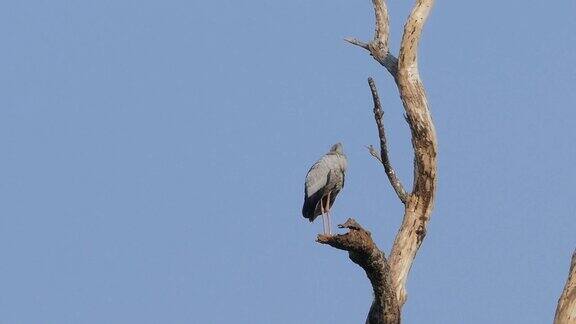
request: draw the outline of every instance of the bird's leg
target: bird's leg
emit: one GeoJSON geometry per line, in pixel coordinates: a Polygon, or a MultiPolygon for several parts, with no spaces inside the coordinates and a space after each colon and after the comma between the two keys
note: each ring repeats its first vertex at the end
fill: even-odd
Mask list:
{"type": "Polygon", "coordinates": [[[328,194],[326,202],[326,210],[328,230],[328,235],[332,235],[331,230],[330,210],[330,193],[332,192],[328,192],[328,194]]]}
{"type": "Polygon", "coordinates": [[[321,213],[322,217],[323,227],[323,234],[325,235],[327,234],[326,227],[325,211],[324,209],[323,196],[320,200],[321,213]]]}

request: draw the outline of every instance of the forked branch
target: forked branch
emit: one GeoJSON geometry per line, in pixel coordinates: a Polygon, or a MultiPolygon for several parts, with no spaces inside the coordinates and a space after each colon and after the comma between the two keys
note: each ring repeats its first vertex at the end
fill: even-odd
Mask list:
{"type": "Polygon", "coordinates": [[[350,258],[365,270],[372,284],[375,296],[367,321],[368,324],[399,323],[402,305],[406,302],[406,285],[407,277],[417,252],[426,234],[426,228],[432,211],[436,186],[436,160],[437,144],[435,130],[430,114],[424,88],[419,76],[417,60],[418,46],[424,24],[435,0],[415,0],[415,5],[405,25],[398,60],[389,51],[388,43],[389,35],[389,22],[387,8],[383,0],[372,0],[376,21],[374,38],[369,44],[353,38],[346,38],[348,42],[368,50],[373,57],[390,72],[396,83],[411,131],[411,136],[414,155],[414,183],[411,193],[406,193],[390,164],[382,117],[382,111],[374,80],[369,80],[374,102],[374,114],[379,133],[381,151],[379,156],[372,147],[369,152],[380,160],[396,193],[405,206],[404,218],[397,234],[388,261],[373,242],[369,232],[365,230],[351,218],[341,227],[351,229],[347,234],[332,236],[319,235],[317,241],[349,252],[350,258]]]}
{"type": "MultiPolygon", "coordinates": [[[[409,16],[405,25],[398,59],[389,53],[388,47],[389,31],[388,14],[386,6],[383,0],[373,0],[376,22],[374,40],[368,44],[352,39],[347,40],[353,44],[358,45],[368,50],[372,56],[390,72],[396,83],[411,131],[412,143],[414,154],[414,182],[411,194],[406,194],[404,199],[405,207],[404,217],[399,231],[396,236],[390,255],[389,263],[396,296],[400,307],[405,303],[407,297],[406,288],[407,278],[417,252],[426,234],[426,230],[432,210],[436,186],[437,155],[437,143],[434,125],[432,121],[424,88],[419,76],[417,56],[421,32],[435,0],[417,0],[409,16]]],[[[382,163],[385,159],[381,157],[382,163]]]]}
{"type": "Polygon", "coordinates": [[[386,4],[383,0],[372,0],[375,14],[375,31],[373,40],[369,43],[364,42],[352,37],[345,38],[346,41],[350,43],[363,48],[370,52],[370,54],[394,76],[396,75],[398,61],[396,57],[390,53],[388,44],[389,38],[389,17],[386,4]]]}
{"type": "Polygon", "coordinates": [[[435,0],[417,0],[405,24],[397,64],[394,69],[388,64],[389,60],[383,60],[384,49],[388,57],[388,12],[383,0],[373,0],[374,8],[376,15],[376,32],[373,40],[367,47],[374,59],[384,65],[394,78],[400,94],[412,136],[412,146],[414,150],[414,182],[411,193],[406,196],[405,203],[404,218],[394,241],[390,255],[389,263],[392,274],[392,280],[400,308],[407,301],[406,282],[415,257],[426,234],[426,230],[434,203],[434,196],[436,189],[436,172],[437,168],[436,155],[437,150],[436,133],[428,105],[424,89],[418,69],[418,47],[424,25],[435,0]]]}

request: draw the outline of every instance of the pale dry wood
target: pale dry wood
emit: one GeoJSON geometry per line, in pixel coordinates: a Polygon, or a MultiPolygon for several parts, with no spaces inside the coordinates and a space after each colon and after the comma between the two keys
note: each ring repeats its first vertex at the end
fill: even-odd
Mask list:
{"type": "Polygon", "coordinates": [[[418,47],[423,27],[435,0],[417,0],[415,5],[405,25],[398,62],[398,71],[395,78],[411,130],[412,142],[414,153],[414,182],[412,192],[407,199],[403,221],[394,242],[389,259],[393,282],[400,307],[404,304],[407,298],[406,287],[407,278],[417,252],[426,234],[427,227],[433,207],[436,187],[437,158],[437,139],[423,84],[420,79],[418,68],[418,47]]]}
{"type": "Polygon", "coordinates": [[[576,324],[576,249],[572,256],[570,268],[568,278],[565,285],[562,293],[558,301],[555,317],[554,324],[576,324]]]}
{"type": "Polygon", "coordinates": [[[386,3],[382,0],[372,0],[375,14],[375,31],[373,40],[369,43],[364,42],[352,37],[345,38],[346,41],[350,43],[368,50],[373,57],[377,61],[382,65],[394,76],[396,75],[397,65],[398,61],[396,57],[390,53],[388,44],[389,38],[389,18],[386,3]]]}

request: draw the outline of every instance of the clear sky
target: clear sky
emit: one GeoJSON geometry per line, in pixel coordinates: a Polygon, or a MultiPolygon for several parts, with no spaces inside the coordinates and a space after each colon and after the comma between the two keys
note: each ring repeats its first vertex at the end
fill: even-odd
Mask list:
{"type": "MultiPolygon", "coordinates": [[[[366,53],[341,41],[346,35],[370,40],[374,28],[370,1],[197,1],[172,0],[24,1],[0,1],[0,151],[0,323],[363,323],[373,297],[364,272],[348,260],[346,253],[313,242],[322,222],[310,224],[301,215],[304,177],[310,165],[336,142],[342,141],[349,160],[347,182],[332,211],[336,224],[351,216],[371,230],[379,246],[388,253],[403,211],[380,167],[363,148],[378,141],[366,77],[375,77],[383,102],[393,164],[407,187],[411,184],[412,156],[408,130],[397,92],[389,75],[366,53]]],[[[569,257],[576,245],[576,151],[575,142],[576,100],[576,1],[479,1],[438,0],[425,30],[421,48],[420,66],[437,130],[439,145],[438,195],[428,234],[410,273],[404,323],[550,323],[568,270],[569,257]]],[[[389,0],[393,50],[397,51],[402,26],[412,2],[389,0]]]]}

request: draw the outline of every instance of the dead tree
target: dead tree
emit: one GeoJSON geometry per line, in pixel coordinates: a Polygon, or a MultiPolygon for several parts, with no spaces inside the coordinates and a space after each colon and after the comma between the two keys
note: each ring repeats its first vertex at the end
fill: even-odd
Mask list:
{"type": "Polygon", "coordinates": [[[369,151],[383,166],[386,174],[399,199],[405,206],[404,217],[388,258],[374,243],[369,232],[361,227],[355,220],[351,219],[338,227],[349,229],[348,233],[341,235],[319,235],[317,241],[349,252],[349,258],[364,269],[373,287],[374,297],[366,322],[370,324],[400,323],[402,307],[407,300],[406,285],[407,277],[417,252],[425,237],[433,206],[436,186],[437,156],[437,143],[434,125],[432,121],[424,88],[419,76],[417,55],[419,42],[424,25],[435,0],[417,0],[405,24],[398,59],[391,53],[388,46],[389,32],[389,22],[387,8],[383,0],[371,0],[374,6],[376,26],[373,41],[366,43],[354,38],[347,38],[346,41],[367,50],[375,60],[385,67],[395,80],[410,129],[414,154],[414,180],[412,190],[408,193],[395,173],[389,158],[381,105],[376,86],[372,78],[368,80],[374,103],[374,115],[378,130],[380,143],[380,153],[370,146],[369,151]]]}
{"type": "Polygon", "coordinates": [[[572,256],[568,278],[565,285],[562,293],[558,301],[555,317],[554,324],[576,324],[576,249],[572,256]]]}

